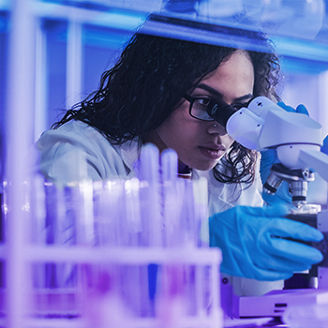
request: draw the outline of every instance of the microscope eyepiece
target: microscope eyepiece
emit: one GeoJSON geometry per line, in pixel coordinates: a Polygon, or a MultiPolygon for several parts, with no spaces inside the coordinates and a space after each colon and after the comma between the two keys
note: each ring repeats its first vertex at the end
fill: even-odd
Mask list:
{"type": "Polygon", "coordinates": [[[232,105],[227,104],[223,101],[218,102],[218,101],[211,100],[208,106],[207,111],[210,116],[222,126],[225,128],[230,117],[237,111],[245,105],[238,104],[232,105]]]}

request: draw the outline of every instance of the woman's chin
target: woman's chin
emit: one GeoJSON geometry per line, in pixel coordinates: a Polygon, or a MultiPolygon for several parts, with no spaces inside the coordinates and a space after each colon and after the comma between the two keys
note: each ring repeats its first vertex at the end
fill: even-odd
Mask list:
{"type": "Polygon", "coordinates": [[[218,159],[216,160],[196,163],[192,166],[193,168],[202,171],[207,171],[212,169],[216,166],[220,159],[218,159]]]}

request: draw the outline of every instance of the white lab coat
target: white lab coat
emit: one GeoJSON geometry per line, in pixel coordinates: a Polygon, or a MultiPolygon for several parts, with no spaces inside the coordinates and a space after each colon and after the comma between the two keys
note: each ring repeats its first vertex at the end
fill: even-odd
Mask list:
{"type": "MultiPolygon", "coordinates": [[[[70,121],[57,129],[45,131],[37,143],[37,148],[39,152],[39,171],[48,179],[65,183],[86,178],[94,180],[100,180],[118,178],[131,178],[136,176],[135,165],[139,155],[140,149],[138,142],[134,140],[127,142],[120,146],[114,146],[97,130],[80,121],[70,121]]],[[[259,169],[257,166],[255,182],[247,189],[241,191],[240,196],[236,199],[240,187],[233,184],[227,184],[219,183],[213,176],[212,171],[193,171],[193,177],[204,176],[208,178],[209,206],[209,215],[223,211],[236,205],[262,206],[263,202],[261,194],[262,186],[259,173],[259,169]]],[[[238,277],[228,277],[234,288],[235,293],[241,296],[260,295],[275,289],[282,289],[284,281],[266,282],[238,277]]]]}

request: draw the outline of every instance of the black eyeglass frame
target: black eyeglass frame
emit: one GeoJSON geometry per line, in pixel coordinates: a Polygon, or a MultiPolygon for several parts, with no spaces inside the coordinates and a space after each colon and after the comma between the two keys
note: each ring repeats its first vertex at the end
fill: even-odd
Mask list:
{"type": "Polygon", "coordinates": [[[188,95],[184,95],[185,99],[190,102],[189,111],[190,116],[201,121],[208,122],[216,121],[220,123],[221,125],[225,126],[227,121],[231,115],[243,107],[247,107],[253,98],[248,101],[244,103],[232,104],[231,105],[227,104],[222,101],[222,104],[220,104],[216,101],[208,97],[209,101],[207,112],[208,114],[212,119],[211,120],[207,120],[197,117],[192,114],[192,109],[194,101],[198,99],[204,99],[207,97],[193,97],[188,95]],[[220,113],[218,116],[218,110],[220,110],[219,113],[220,113]],[[222,117],[218,117],[221,116],[222,114],[222,117]]]}
{"type": "MultiPolygon", "coordinates": [[[[189,112],[190,116],[191,116],[196,119],[203,121],[210,122],[216,120],[213,118],[210,120],[205,120],[200,118],[193,115],[192,112],[193,103],[198,99],[204,99],[207,97],[193,97],[188,95],[184,95],[184,97],[188,102],[189,100],[190,105],[189,108],[189,112]]],[[[211,101],[208,97],[210,104],[211,102],[211,101]]]]}

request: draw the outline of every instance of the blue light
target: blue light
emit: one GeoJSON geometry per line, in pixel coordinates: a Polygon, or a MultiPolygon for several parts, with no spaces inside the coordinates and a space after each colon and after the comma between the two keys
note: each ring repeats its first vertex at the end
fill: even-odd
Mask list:
{"type": "Polygon", "coordinates": [[[317,61],[313,61],[309,59],[302,59],[282,56],[281,58],[280,56],[280,62],[281,68],[284,73],[292,73],[292,74],[296,73],[315,75],[319,74],[328,70],[328,62],[317,61]]]}
{"type": "Polygon", "coordinates": [[[296,39],[289,37],[270,36],[271,39],[274,43],[276,48],[277,54],[285,56],[306,59],[313,61],[325,62],[328,63],[328,44],[318,43],[311,40],[304,40],[296,39]]]}
{"type": "Polygon", "coordinates": [[[83,32],[83,43],[88,46],[95,46],[103,48],[108,48],[115,49],[122,48],[125,43],[129,40],[132,35],[132,31],[125,31],[113,29],[108,29],[98,28],[90,26],[86,26],[83,32]]]}
{"type": "Polygon", "coordinates": [[[0,33],[7,33],[8,31],[8,17],[5,15],[1,13],[0,14],[0,33]]]}
{"type": "MultiPolygon", "coordinates": [[[[147,17],[147,15],[146,14],[125,12],[116,11],[112,11],[110,12],[106,12],[105,14],[108,19],[109,19],[107,27],[113,27],[118,29],[131,30],[135,30],[142,24],[143,24],[147,17]]],[[[99,18],[101,18],[103,14],[99,14],[99,18]]]]}

